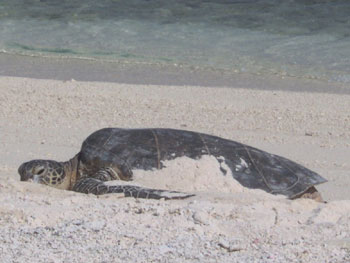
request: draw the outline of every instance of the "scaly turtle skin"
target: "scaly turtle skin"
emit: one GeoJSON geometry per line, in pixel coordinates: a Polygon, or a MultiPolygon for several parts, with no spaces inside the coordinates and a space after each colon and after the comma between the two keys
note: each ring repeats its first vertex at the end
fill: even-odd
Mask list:
{"type": "Polygon", "coordinates": [[[138,198],[167,199],[180,199],[189,197],[194,195],[173,191],[150,189],[129,185],[108,185],[103,182],[114,180],[121,180],[128,181],[132,180],[132,169],[150,170],[163,168],[162,161],[174,159],[182,156],[197,159],[204,155],[211,155],[217,158],[219,162],[225,161],[226,165],[230,168],[233,176],[243,186],[253,189],[261,189],[272,194],[282,194],[291,199],[305,197],[322,200],[314,186],[327,181],[314,172],[290,160],[237,142],[206,134],[188,131],[171,129],[130,129],[106,128],[97,131],[92,134],[84,141],[80,152],[73,158],[66,162],[58,162],[50,160],[35,160],[22,164],[18,170],[22,181],[32,181],[53,186],[53,187],[85,193],[92,193],[97,195],[111,193],[124,193],[124,195],[138,198]]]}

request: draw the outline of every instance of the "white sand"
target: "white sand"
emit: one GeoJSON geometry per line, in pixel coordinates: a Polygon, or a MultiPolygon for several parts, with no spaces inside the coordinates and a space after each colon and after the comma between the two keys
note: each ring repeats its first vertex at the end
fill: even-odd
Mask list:
{"type": "Polygon", "coordinates": [[[0,77],[0,141],[2,150],[0,154],[0,262],[350,262],[350,95],[247,90],[223,88],[142,86],[100,83],[67,82],[0,77]],[[316,171],[330,181],[318,188],[329,203],[323,204],[308,200],[290,201],[281,196],[273,196],[261,191],[244,189],[218,172],[218,163],[209,157],[196,161],[185,158],[166,164],[167,168],[160,171],[149,172],[135,171],[137,183],[147,186],[196,192],[197,196],[181,201],[162,201],[122,198],[118,194],[99,197],[58,190],[40,185],[19,182],[16,170],[22,162],[35,158],[47,158],[59,160],[67,160],[79,151],[81,142],[93,131],[106,126],[113,127],[167,127],[194,130],[217,135],[242,142],[292,159],[316,171]]]}
{"type": "Polygon", "coordinates": [[[220,170],[220,164],[214,156],[202,156],[198,161],[187,157],[183,157],[168,161],[163,161],[164,168],[160,170],[149,171],[137,170],[133,171],[135,181],[140,185],[152,188],[174,190],[186,192],[211,191],[216,191],[230,193],[249,191],[250,190],[240,185],[237,181],[233,179],[231,171],[224,162],[221,165],[228,172],[225,176],[220,170]]]}

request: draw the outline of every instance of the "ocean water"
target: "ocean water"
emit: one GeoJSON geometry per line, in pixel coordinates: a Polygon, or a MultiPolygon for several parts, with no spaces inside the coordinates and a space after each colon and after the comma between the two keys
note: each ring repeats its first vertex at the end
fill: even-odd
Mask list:
{"type": "Polygon", "coordinates": [[[197,68],[221,70],[228,72],[241,72],[257,74],[274,74],[350,83],[350,1],[346,0],[175,0],[19,0],[0,0],[0,51],[4,53],[38,56],[54,56],[140,63],[183,65],[197,68]]]}

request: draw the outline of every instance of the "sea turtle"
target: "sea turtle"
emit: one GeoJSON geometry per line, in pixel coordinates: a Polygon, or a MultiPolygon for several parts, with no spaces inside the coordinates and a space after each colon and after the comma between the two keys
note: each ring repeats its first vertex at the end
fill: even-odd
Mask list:
{"type": "MultiPolygon", "coordinates": [[[[110,185],[103,182],[113,180],[123,180],[128,181],[132,180],[132,169],[142,169],[147,170],[163,168],[162,161],[174,159],[182,156],[197,159],[204,155],[210,155],[216,157],[219,162],[226,162],[226,167],[230,168],[233,176],[240,184],[248,188],[264,190],[272,194],[281,194],[293,199],[300,197],[306,197],[321,200],[320,196],[314,186],[327,181],[316,173],[288,159],[230,140],[202,133],[182,130],[157,128],[151,129],[136,129],[104,128],[93,133],[83,142],[80,152],[68,162],[59,162],[51,160],[33,160],[22,164],[18,170],[22,181],[32,181],[62,189],[71,190],[84,193],[102,194],[111,193],[124,193],[124,195],[138,198],[167,199],[181,199],[194,195],[175,191],[149,189],[126,184],[110,185]]],[[[224,174],[228,171],[221,168],[224,174]]]]}

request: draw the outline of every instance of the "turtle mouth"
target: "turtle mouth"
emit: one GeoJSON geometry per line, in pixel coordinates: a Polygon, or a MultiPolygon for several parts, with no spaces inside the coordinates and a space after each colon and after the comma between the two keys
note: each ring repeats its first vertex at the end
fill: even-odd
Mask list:
{"type": "Polygon", "coordinates": [[[43,184],[43,181],[40,175],[36,174],[34,175],[28,179],[26,180],[29,182],[34,183],[43,184]]]}
{"type": "Polygon", "coordinates": [[[42,176],[41,176],[37,174],[32,175],[34,174],[27,175],[29,174],[20,174],[20,181],[30,182],[32,183],[45,184],[44,180],[43,180],[42,176]]]}
{"type": "Polygon", "coordinates": [[[18,168],[18,172],[20,176],[20,181],[26,181],[26,176],[27,178],[25,171],[24,164],[23,164],[18,168]]]}
{"type": "Polygon", "coordinates": [[[34,174],[30,171],[32,170],[28,169],[27,163],[23,163],[18,169],[18,172],[20,176],[20,181],[30,181],[34,179],[34,174]]]}
{"type": "Polygon", "coordinates": [[[42,176],[39,174],[43,174],[42,173],[38,174],[34,174],[28,171],[27,170],[24,163],[18,168],[18,172],[20,176],[20,181],[24,181],[36,183],[44,183],[43,180],[42,176]]]}

